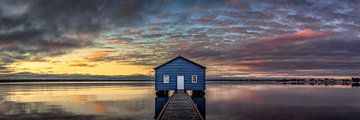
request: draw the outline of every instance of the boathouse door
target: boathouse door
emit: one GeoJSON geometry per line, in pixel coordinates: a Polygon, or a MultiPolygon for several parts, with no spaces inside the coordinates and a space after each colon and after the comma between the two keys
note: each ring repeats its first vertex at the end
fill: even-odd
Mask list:
{"type": "Polygon", "coordinates": [[[177,90],[183,90],[184,88],[184,76],[177,76],[177,90]]]}

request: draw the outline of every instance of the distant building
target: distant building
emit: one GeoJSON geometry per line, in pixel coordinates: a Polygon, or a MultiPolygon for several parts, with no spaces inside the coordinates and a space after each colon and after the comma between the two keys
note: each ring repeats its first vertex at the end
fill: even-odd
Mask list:
{"type": "Polygon", "coordinates": [[[155,90],[159,92],[160,91],[179,90],[194,90],[192,91],[203,93],[206,87],[205,79],[206,75],[205,71],[206,67],[192,61],[180,55],[162,64],[155,68],[155,90]]]}

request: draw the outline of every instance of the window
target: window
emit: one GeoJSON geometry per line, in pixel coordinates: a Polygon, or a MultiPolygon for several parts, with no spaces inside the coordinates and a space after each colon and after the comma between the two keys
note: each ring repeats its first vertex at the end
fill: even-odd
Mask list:
{"type": "Polygon", "coordinates": [[[169,75],[163,75],[163,83],[169,83],[169,75]]]}
{"type": "Polygon", "coordinates": [[[192,83],[197,83],[197,75],[192,75],[192,83]]]}

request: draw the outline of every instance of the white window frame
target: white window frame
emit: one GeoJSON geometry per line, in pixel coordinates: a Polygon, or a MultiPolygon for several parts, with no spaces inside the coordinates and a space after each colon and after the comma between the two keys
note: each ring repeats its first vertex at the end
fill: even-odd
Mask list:
{"type": "Polygon", "coordinates": [[[170,76],[168,75],[163,75],[163,83],[169,83],[170,76]]]}
{"type": "Polygon", "coordinates": [[[198,78],[197,75],[192,75],[191,78],[191,82],[193,83],[197,83],[198,82],[198,78]],[[194,78],[195,78],[195,79],[194,80],[194,78]]]}

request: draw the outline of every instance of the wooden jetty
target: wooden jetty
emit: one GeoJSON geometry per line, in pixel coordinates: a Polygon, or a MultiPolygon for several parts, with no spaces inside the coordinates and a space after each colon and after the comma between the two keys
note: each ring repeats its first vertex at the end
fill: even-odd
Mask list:
{"type": "Polygon", "coordinates": [[[181,91],[176,91],[170,98],[167,102],[165,106],[163,108],[158,118],[158,120],[204,120],[204,119],[200,113],[196,106],[186,91],[185,91],[179,90],[181,91]]]}

